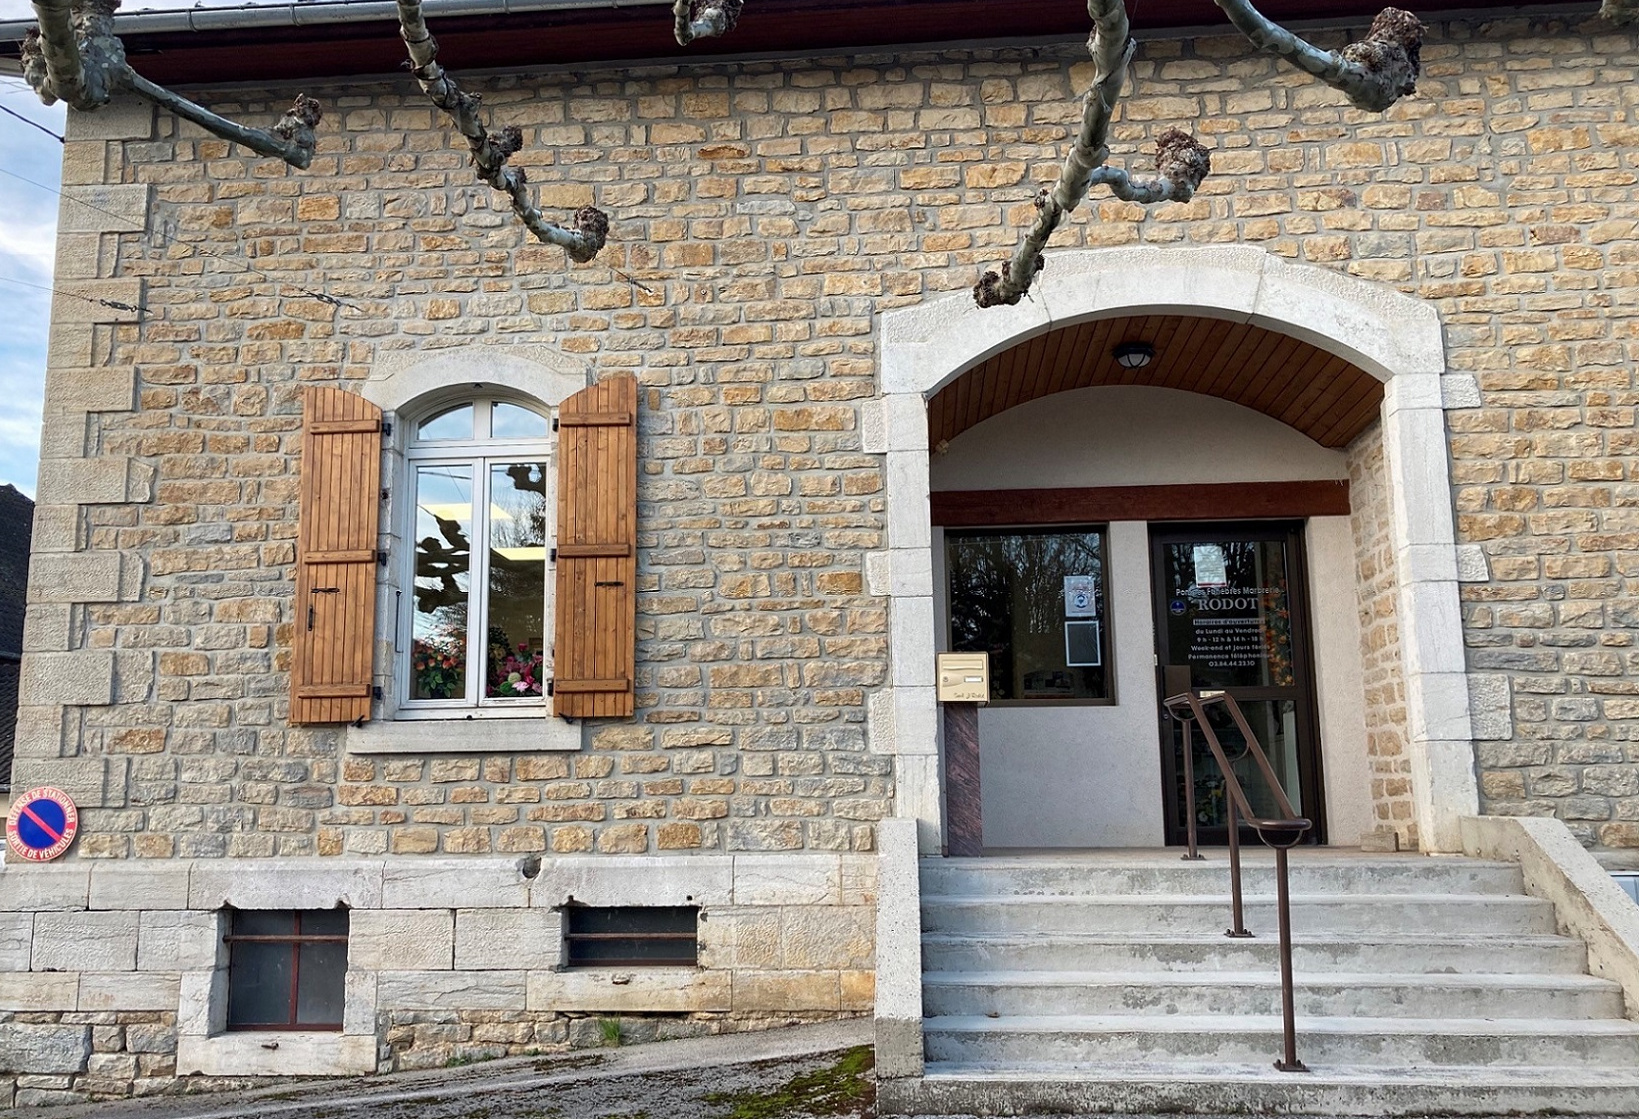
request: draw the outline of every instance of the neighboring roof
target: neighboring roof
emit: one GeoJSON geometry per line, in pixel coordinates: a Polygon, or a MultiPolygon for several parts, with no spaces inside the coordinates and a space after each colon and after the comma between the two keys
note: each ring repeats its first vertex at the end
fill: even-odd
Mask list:
{"type": "Polygon", "coordinates": [[[19,658],[21,653],[28,567],[31,543],[34,502],[9,484],[0,487],[0,788],[9,788],[14,746],[15,718],[18,702],[19,658]]]}
{"type": "Polygon", "coordinates": [[[0,485],[0,656],[21,654],[25,599],[34,509],[34,502],[11,485],[0,485]]]}
{"type": "MultiPolygon", "coordinates": [[[[828,54],[884,47],[1046,41],[1085,36],[1089,30],[1086,0],[749,0],[731,35],[681,48],[674,42],[669,0],[445,0],[424,5],[441,49],[440,60],[455,70],[540,67],[620,61],[828,54]]],[[[390,1],[304,3],[123,14],[115,22],[134,67],[149,80],[173,84],[308,79],[397,73],[404,59],[390,1]]],[[[1229,25],[1212,0],[1142,0],[1133,19],[1137,31],[1229,25]]],[[[1267,0],[1260,8],[1277,21],[1357,21],[1363,29],[1381,5],[1350,0],[1267,0]]],[[[1520,11],[1495,0],[1440,0],[1441,11],[1520,11]]],[[[23,23],[0,24],[0,58],[16,56],[23,23]]],[[[1588,2],[1550,3],[1532,4],[1531,11],[1593,8],[1588,2]]]]}

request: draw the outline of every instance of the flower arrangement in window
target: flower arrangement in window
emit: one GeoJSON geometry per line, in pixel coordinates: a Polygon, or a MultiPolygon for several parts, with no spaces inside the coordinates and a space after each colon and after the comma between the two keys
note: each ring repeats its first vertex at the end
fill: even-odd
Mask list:
{"type": "Polygon", "coordinates": [[[459,641],[416,638],[413,642],[412,655],[412,669],[414,676],[414,699],[443,699],[460,698],[465,692],[466,663],[464,650],[459,641]]]}
{"type": "Polygon", "coordinates": [[[1291,620],[1285,579],[1281,578],[1277,587],[1269,589],[1263,594],[1262,609],[1264,628],[1263,636],[1268,670],[1268,685],[1288,688],[1294,684],[1291,620]]]}
{"type": "Polygon", "coordinates": [[[543,694],[544,682],[543,678],[544,656],[540,649],[531,650],[529,641],[520,642],[516,650],[510,650],[503,637],[498,643],[493,635],[488,661],[490,671],[485,696],[492,698],[510,698],[539,697],[543,694]]]}

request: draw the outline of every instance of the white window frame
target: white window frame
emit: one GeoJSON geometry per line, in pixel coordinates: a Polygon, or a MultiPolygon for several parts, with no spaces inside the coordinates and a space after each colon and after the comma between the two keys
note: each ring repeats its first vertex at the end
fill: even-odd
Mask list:
{"type": "MultiPolygon", "coordinates": [[[[406,421],[403,520],[400,533],[399,586],[404,588],[397,613],[393,677],[395,720],[506,719],[541,719],[549,697],[485,698],[487,642],[473,642],[472,633],[487,634],[489,553],[490,466],[495,463],[542,462],[547,506],[545,546],[550,557],[557,544],[556,441],[552,435],[556,409],[503,392],[474,392],[458,397],[446,397],[406,421]],[[430,700],[412,698],[415,566],[416,562],[417,470],[426,465],[468,466],[472,469],[473,507],[465,697],[458,700],[430,700]],[[533,440],[472,438],[453,440],[417,440],[419,425],[453,409],[472,406],[474,431],[488,430],[492,408],[497,402],[523,408],[541,417],[548,434],[533,440]]],[[[551,680],[554,621],[554,564],[547,560],[543,610],[542,679],[551,680]]]]}

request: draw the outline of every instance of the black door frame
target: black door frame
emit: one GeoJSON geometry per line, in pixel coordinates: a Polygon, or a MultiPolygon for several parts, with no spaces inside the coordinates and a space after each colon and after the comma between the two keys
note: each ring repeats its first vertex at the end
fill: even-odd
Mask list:
{"type": "MultiPolygon", "coordinates": [[[[1228,689],[1236,699],[1295,699],[1297,708],[1299,789],[1303,815],[1315,824],[1304,840],[1316,844],[1326,843],[1323,755],[1315,680],[1307,553],[1305,545],[1306,521],[1194,521],[1186,522],[1152,522],[1149,527],[1152,608],[1154,615],[1157,695],[1166,698],[1165,674],[1168,608],[1161,588],[1165,570],[1163,546],[1170,543],[1284,539],[1287,551],[1288,598],[1292,617],[1291,635],[1295,689],[1266,687],[1228,689]]],[[[1185,825],[1176,818],[1176,787],[1181,779],[1175,755],[1175,725],[1164,711],[1158,713],[1161,758],[1164,841],[1169,847],[1186,844],[1185,825]]],[[[1202,828],[1199,841],[1207,845],[1227,843],[1227,828],[1202,828]]],[[[1254,833],[1243,829],[1242,842],[1257,842],[1254,833]]]]}

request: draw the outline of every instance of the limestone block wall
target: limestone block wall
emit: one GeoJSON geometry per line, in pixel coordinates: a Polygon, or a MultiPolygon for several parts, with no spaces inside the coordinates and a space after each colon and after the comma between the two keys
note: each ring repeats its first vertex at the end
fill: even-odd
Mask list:
{"type": "MultiPolygon", "coordinates": [[[[887,608],[861,581],[865,557],[883,546],[882,457],[861,452],[861,404],[876,395],[877,313],[961,289],[1013,249],[1038,185],[1053,178],[1089,65],[1068,47],[476,78],[495,122],[525,129],[523,161],[549,209],[594,201],[615,216],[612,248],[584,268],[526,240],[407,82],[313,90],[329,107],[313,169],[301,174],[129,105],[71,121],[60,283],[109,302],[58,301],[16,783],[62,783],[87,807],[77,858],[188,859],[409,853],[868,850],[893,794],[890,754],[865,736],[865,706],[890,669],[887,608]],[[392,354],[529,344],[578,356],[597,373],[635,370],[643,387],[638,720],[586,730],[578,754],[383,761],[345,756],[338,732],[285,725],[299,388],[315,381],[358,387],[392,354]]],[[[1190,120],[1214,151],[1215,172],[1192,203],[1148,210],[1102,198],[1058,235],[1061,246],[1235,242],[1391,286],[1432,302],[1447,325],[1450,441],[1466,576],[1466,625],[1489,811],[1559,814],[1585,841],[1611,851],[1639,845],[1639,791],[1626,744],[1639,733],[1639,661],[1633,656],[1635,307],[1639,305],[1639,43],[1601,23],[1521,20],[1443,23],[1430,35],[1419,93],[1380,120],[1227,37],[1145,41],[1114,133],[1119,155],[1137,165],[1160,128],[1190,120]]],[[[202,94],[227,112],[272,120],[288,95],[202,94]]]]}
{"type": "Polygon", "coordinates": [[[1417,847],[1417,824],[1411,786],[1411,767],[1408,748],[1406,700],[1397,612],[1399,590],[1389,518],[1389,485],[1380,425],[1360,435],[1350,447],[1348,457],[1351,503],[1351,530],[1355,545],[1367,757],[1375,827],[1392,829],[1407,850],[1417,847]]]}
{"type": "Polygon", "coordinates": [[[244,1076],[356,1074],[603,1043],[603,1020],[617,1020],[628,1041],[745,1029],[868,1012],[873,1000],[877,875],[874,855],[795,855],[510,859],[264,860],[250,873],[241,864],[210,860],[81,860],[63,866],[0,868],[0,1107],[138,1095],[176,1088],[178,1075],[196,1085],[244,1076]],[[269,1034],[224,1032],[227,953],[222,941],[228,909],[335,908],[350,909],[344,1028],[340,1033],[280,1033],[276,1049],[263,1047],[269,1034]],[[584,905],[690,905],[701,910],[698,968],[563,968],[562,907],[571,900],[584,905]]]}

